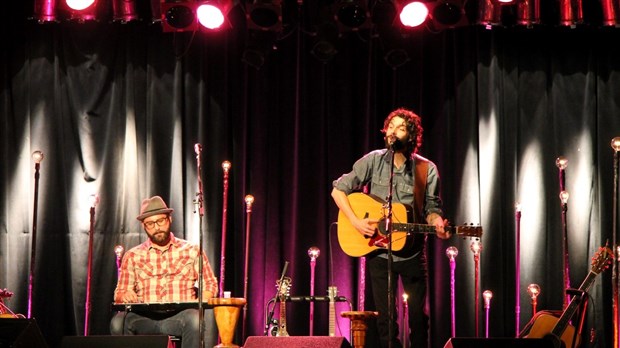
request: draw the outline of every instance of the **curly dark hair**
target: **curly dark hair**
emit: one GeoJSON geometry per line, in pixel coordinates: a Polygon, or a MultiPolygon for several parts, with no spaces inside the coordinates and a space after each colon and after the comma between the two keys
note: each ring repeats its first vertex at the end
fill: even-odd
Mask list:
{"type": "Polygon", "coordinates": [[[406,121],[406,125],[409,136],[406,146],[406,153],[415,154],[422,145],[422,141],[423,129],[421,123],[421,118],[414,112],[408,109],[401,107],[391,112],[384,121],[383,129],[380,131],[384,134],[386,134],[389,124],[394,117],[401,117],[406,121]]]}

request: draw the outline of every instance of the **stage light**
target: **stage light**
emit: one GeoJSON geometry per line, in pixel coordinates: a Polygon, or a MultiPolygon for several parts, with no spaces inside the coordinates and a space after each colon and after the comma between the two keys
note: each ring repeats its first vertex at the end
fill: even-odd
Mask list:
{"type": "Polygon", "coordinates": [[[35,0],[34,7],[34,19],[38,21],[39,23],[52,22],[56,21],[56,0],[35,0]]]}
{"type": "Polygon", "coordinates": [[[161,0],[160,6],[162,26],[163,32],[173,32],[194,31],[198,29],[198,24],[196,20],[196,3],[192,0],[161,0]]]}
{"type": "Polygon", "coordinates": [[[216,30],[223,27],[227,19],[228,13],[232,6],[231,0],[224,0],[220,1],[212,0],[210,1],[203,1],[198,3],[196,13],[198,23],[204,27],[211,30],[216,30]]]}
{"type": "Polygon", "coordinates": [[[403,37],[399,30],[385,30],[379,34],[379,42],[383,50],[383,59],[392,69],[396,69],[410,61],[409,53],[406,50],[403,37]]]}
{"type": "Polygon", "coordinates": [[[517,24],[525,26],[530,27],[534,25],[540,24],[540,0],[521,0],[517,5],[517,24]]]}
{"type": "Polygon", "coordinates": [[[392,1],[386,0],[380,0],[375,2],[372,8],[371,14],[371,18],[372,22],[375,26],[385,28],[393,26],[396,18],[397,11],[396,7],[392,1]]]}
{"type": "Polygon", "coordinates": [[[70,9],[74,10],[79,11],[83,10],[95,4],[95,0],[66,0],[66,4],[68,5],[70,9]]]}
{"type": "Polygon", "coordinates": [[[248,29],[270,31],[280,31],[282,28],[282,7],[281,0],[257,0],[245,3],[246,21],[248,29]]]}
{"type": "Polygon", "coordinates": [[[138,19],[138,15],[136,9],[135,0],[112,0],[113,16],[113,21],[119,21],[123,23],[138,19]]]}
{"type": "Polygon", "coordinates": [[[336,45],[338,41],[339,32],[337,26],[333,23],[325,23],[317,26],[316,38],[311,49],[311,53],[314,57],[323,62],[327,62],[333,58],[338,52],[336,45]]]}
{"type": "Polygon", "coordinates": [[[87,21],[96,20],[97,11],[97,7],[98,3],[97,0],[66,0],[65,4],[69,13],[69,20],[74,21],[82,22],[87,21]]]}
{"type": "Polygon", "coordinates": [[[417,27],[425,22],[429,14],[429,10],[426,4],[422,2],[418,1],[411,1],[407,2],[398,2],[398,13],[400,20],[401,24],[407,27],[417,27]]]}
{"type": "Polygon", "coordinates": [[[560,12],[560,26],[567,26],[574,27],[578,24],[581,24],[583,21],[583,11],[582,0],[559,0],[560,12]]]}
{"type": "Polygon", "coordinates": [[[335,20],[339,27],[339,31],[357,31],[361,29],[366,29],[371,27],[371,17],[366,1],[360,0],[337,0],[334,5],[334,10],[333,15],[335,20]]]}
{"type": "Polygon", "coordinates": [[[498,3],[494,1],[490,0],[480,0],[479,7],[478,24],[485,26],[486,29],[491,29],[492,26],[499,25],[501,22],[501,10],[502,6],[498,3]]]}
{"type": "Polygon", "coordinates": [[[617,1],[611,0],[601,0],[602,13],[603,17],[602,24],[605,26],[618,26],[619,22],[618,21],[617,14],[619,10],[619,5],[617,1]]]}
{"type": "Polygon", "coordinates": [[[460,0],[439,0],[436,2],[431,4],[430,16],[432,19],[433,26],[435,30],[438,30],[446,28],[453,28],[467,24],[467,18],[462,4],[460,0]]]}

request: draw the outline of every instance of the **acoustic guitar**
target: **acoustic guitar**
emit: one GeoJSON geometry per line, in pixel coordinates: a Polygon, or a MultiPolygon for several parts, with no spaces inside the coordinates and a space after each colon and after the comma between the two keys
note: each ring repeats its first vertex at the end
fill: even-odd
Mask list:
{"type": "Polygon", "coordinates": [[[329,317],[328,336],[333,337],[335,336],[335,299],[337,295],[337,287],[335,286],[329,286],[328,288],[329,306],[329,317]]]}
{"type": "MultiPolygon", "coordinates": [[[[389,242],[389,236],[385,230],[385,223],[387,211],[384,201],[374,196],[361,193],[353,193],[348,195],[349,201],[356,216],[378,221],[375,233],[371,238],[359,233],[342,211],[339,212],[337,233],[340,246],[347,255],[355,257],[360,257],[381,249],[387,249],[389,242]]],[[[436,234],[435,226],[426,224],[411,223],[413,210],[411,206],[400,203],[392,203],[392,251],[399,252],[411,244],[414,234],[436,234]]],[[[470,225],[446,226],[445,231],[464,237],[471,237],[480,238],[482,234],[482,227],[470,225]]]]}
{"type": "MultiPolygon", "coordinates": [[[[580,296],[574,296],[559,318],[547,312],[538,312],[532,320],[531,327],[524,338],[546,338],[552,340],[555,347],[573,347],[573,343],[575,343],[574,347],[578,347],[581,344],[579,335],[575,336],[575,328],[569,322],[575,313],[581,301],[580,296]]],[[[601,247],[592,259],[592,266],[590,271],[577,291],[585,293],[589,290],[597,275],[607,268],[613,258],[612,250],[607,247],[601,247]]]]}
{"type": "Polygon", "coordinates": [[[280,318],[278,328],[276,332],[276,337],[288,337],[286,318],[286,299],[289,295],[292,281],[290,277],[284,277],[281,281],[277,279],[276,285],[278,292],[278,296],[280,303],[280,318]]]}

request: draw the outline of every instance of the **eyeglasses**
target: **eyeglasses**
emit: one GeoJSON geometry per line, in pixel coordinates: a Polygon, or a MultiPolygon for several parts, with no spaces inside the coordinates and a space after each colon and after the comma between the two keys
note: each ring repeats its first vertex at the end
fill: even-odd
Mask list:
{"type": "Polygon", "coordinates": [[[162,226],[168,221],[168,217],[164,217],[157,220],[153,221],[144,222],[144,225],[149,229],[151,229],[155,227],[155,224],[159,225],[157,226],[162,226]]]}

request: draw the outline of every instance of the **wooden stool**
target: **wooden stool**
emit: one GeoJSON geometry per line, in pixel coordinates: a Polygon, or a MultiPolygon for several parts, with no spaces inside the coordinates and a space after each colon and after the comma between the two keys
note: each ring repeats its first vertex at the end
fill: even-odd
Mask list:
{"type": "Polygon", "coordinates": [[[231,348],[240,347],[232,342],[241,307],[245,306],[246,300],[245,298],[212,298],[207,300],[208,304],[213,306],[213,309],[221,344],[214,346],[218,348],[231,348]]]}
{"type": "Polygon", "coordinates": [[[346,311],[341,313],[341,317],[348,318],[351,320],[351,331],[353,339],[353,348],[363,348],[365,344],[365,340],[367,325],[366,321],[371,318],[374,318],[378,316],[378,312],[368,311],[346,311]]]}

